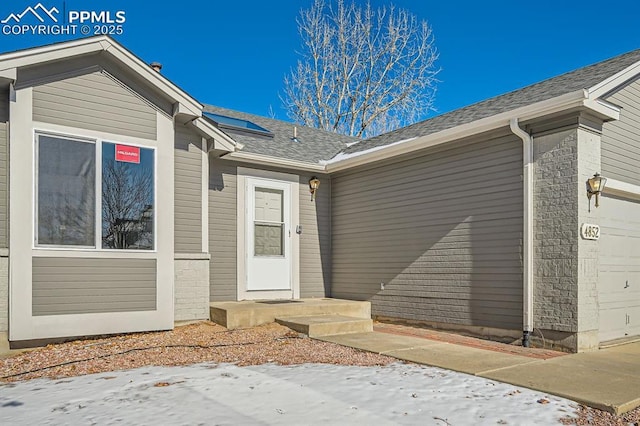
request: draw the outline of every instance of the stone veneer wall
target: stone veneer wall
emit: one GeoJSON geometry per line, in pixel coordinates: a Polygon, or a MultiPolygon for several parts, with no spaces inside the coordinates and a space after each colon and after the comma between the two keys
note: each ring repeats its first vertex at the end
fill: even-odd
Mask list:
{"type": "Polygon", "coordinates": [[[558,332],[546,337],[555,340],[568,337],[577,331],[577,301],[578,282],[577,271],[578,267],[577,182],[577,171],[575,167],[577,158],[577,128],[534,137],[534,328],[544,332],[558,332]]]}
{"type": "Polygon", "coordinates": [[[189,258],[189,254],[175,260],[174,266],[175,272],[175,290],[174,321],[184,321],[209,319],[209,256],[203,256],[203,258],[189,258]]]}
{"type": "Polygon", "coordinates": [[[571,351],[581,351],[597,347],[598,315],[597,285],[598,273],[598,245],[591,241],[582,240],[580,236],[580,223],[598,223],[597,210],[593,205],[590,213],[586,193],[586,180],[600,169],[600,134],[577,127],[534,136],[534,329],[534,337],[541,337],[571,351]]]}

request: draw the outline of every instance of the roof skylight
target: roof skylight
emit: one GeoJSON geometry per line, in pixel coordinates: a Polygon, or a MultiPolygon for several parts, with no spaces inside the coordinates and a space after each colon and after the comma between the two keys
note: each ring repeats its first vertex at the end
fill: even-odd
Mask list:
{"type": "Polygon", "coordinates": [[[272,133],[268,130],[248,120],[241,119],[235,118],[213,113],[207,112],[203,112],[203,115],[214,121],[221,127],[225,127],[231,129],[242,130],[246,130],[272,136],[272,133]]]}

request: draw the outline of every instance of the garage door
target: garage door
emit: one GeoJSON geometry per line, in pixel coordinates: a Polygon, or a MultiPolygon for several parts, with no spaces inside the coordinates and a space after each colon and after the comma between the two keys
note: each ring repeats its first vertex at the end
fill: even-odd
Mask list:
{"type": "Polygon", "coordinates": [[[599,298],[600,324],[599,336],[601,342],[640,334],[640,202],[606,195],[601,201],[600,211],[601,221],[599,286],[598,291],[599,298]]]}

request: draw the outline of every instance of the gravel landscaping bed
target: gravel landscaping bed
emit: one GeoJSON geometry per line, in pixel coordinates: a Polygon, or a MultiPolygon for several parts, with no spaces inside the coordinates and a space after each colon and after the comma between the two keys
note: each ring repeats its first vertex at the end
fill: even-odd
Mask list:
{"type": "MultiPolygon", "coordinates": [[[[129,369],[153,365],[174,366],[206,362],[223,363],[233,363],[239,366],[258,365],[268,363],[287,365],[310,363],[317,363],[362,366],[384,366],[398,361],[394,358],[362,351],[312,339],[277,324],[270,324],[249,329],[229,330],[211,322],[201,322],[178,327],[171,331],[126,334],[94,339],[86,339],[51,345],[25,352],[0,360],[0,381],[9,382],[28,380],[38,378],[58,378],[129,369]]],[[[561,420],[564,425],[640,425],[640,407],[620,417],[581,405],[578,418],[568,418],[561,420]]]]}
{"type": "Polygon", "coordinates": [[[50,345],[0,360],[0,380],[5,381],[25,380],[44,377],[57,378],[134,368],[151,365],[175,366],[205,362],[234,363],[240,366],[274,363],[285,365],[308,363],[320,363],[367,366],[384,365],[397,361],[393,358],[366,352],[329,343],[312,340],[289,329],[274,323],[248,329],[229,330],[210,321],[176,327],[173,331],[126,334],[96,339],[80,340],[50,345]]]}

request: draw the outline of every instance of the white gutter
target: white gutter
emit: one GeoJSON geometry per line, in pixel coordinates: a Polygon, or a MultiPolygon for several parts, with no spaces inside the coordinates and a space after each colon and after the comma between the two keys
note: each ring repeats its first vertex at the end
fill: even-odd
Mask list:
{"type": "Polygon", "coordinates": [[[522,139],[523,145],[523,288],[523,346],[529,347],[529,334],[534,330],[533,323],[533,138],[519,127],[518,118],[511,118],[509,123],[511,131],[517,136],[522,139]]]}
{"type": "Polygon", "coordinates": [[[222,157],[223,160],[233,160],[260,165],[268,166],[272,167],[289,168],[300,170],[313,172],[326,173],[326,167],[321,164],[316,164],[295,160],[278,158],[265,155],[257,154],[246,152],[233,152],[222,157]]]}
{"type": "Polygon", "coordinates": [[[522,121],[574,108],[586,108],[606,120],[614,120],[619,119],[620,110],[615,106],[598,99],[591,99],[587,90],[581,89],[557,97],[488,117],[424,136],[407,139],[386,145],[348,154],[339,154],[332,159],[316,164],[293,160],[282,159],[269,156],[244,152],[233,152],[223,157],[229,160],[236,160],[261,165],[286,167],[315,172],[331,173],[417,151],[481,133],[510,126],[511,118],[516,117],[522,121]]]}

